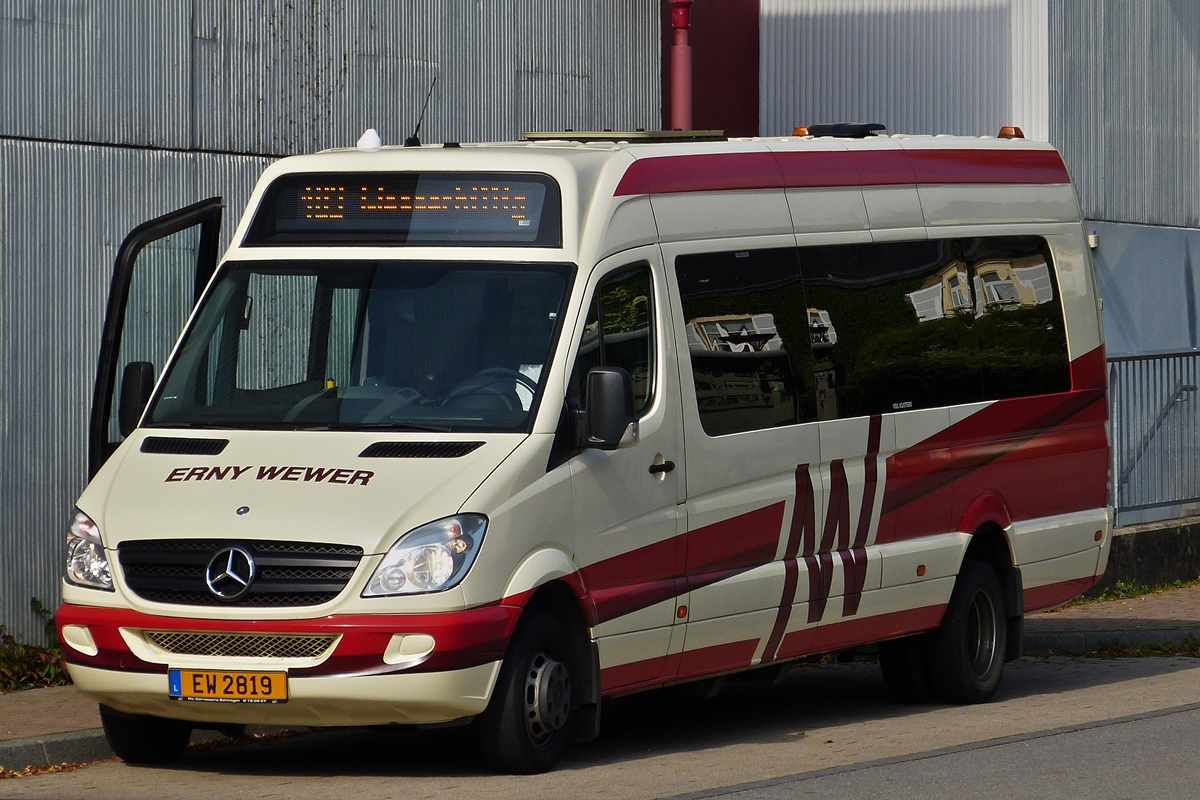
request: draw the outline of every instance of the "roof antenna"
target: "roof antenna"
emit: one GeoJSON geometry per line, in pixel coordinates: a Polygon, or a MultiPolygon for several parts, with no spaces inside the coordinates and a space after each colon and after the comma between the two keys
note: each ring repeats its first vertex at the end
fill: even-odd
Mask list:
{"type": "Polygon", "coordinates": [[[404,147],[419,147],[421,144],[418,135],[428,104],[432,91],[437,80],[437,76],[435,75],[427,93],[422,110],[415,129],[412,135],[405,140],[404,147]]]}

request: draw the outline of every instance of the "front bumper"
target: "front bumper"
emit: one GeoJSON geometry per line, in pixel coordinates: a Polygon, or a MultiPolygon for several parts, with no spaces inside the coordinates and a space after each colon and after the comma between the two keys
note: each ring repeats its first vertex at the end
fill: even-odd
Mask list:
{"type": "Polygon", "coordinates": [[[101,703],[121,711],[196,722],[274,725],[339,726],[401,723],[408,724],[444,722],[478,714],[485,709],[500,666],[498,661],[460,670],[393,675],[289,678],[289,701],[276,704],[248,704],[181,701],[168,698],[168,675],[90,667],[69,663],[68,668],[73,681],[83,693],[101,703]]]}
{"type": "Polygon", "coordinates": [[[459,611],[423,614],[342,614],[310,619],[239,620],[161,616],[127,609],[63,604],[55,616],[68,670],[78,687],[86,694],[118,710],[197,721],[272,724],[334,725],[443,722],[479,713],[485,707],[521,608],[498,604],[459,611]],[[285,703],[261,705],[170,700],[167,691],[167,670],[173,667],[222,670],[283,670],[288,673],[289,699],[285,703]],[[173,653],[152,646],[143,634],[148,631],[189,634],[233,633],[244,637],[317,634],[336,636],[335,644],[317,658],[275,658],[266,653],[238,656],[173,653]],[[433,645],[425,652],[397,657],[396,642],[415,635],[433,645]]]}

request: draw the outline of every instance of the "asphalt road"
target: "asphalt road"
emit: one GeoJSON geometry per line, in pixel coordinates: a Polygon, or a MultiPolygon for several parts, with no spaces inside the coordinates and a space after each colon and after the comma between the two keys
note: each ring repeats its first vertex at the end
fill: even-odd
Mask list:
{"type": "Polygon", "coordinates": [[[1200,760],[1194,756],[1200,736],[1200,661],[1193,659],[1056,659],[1027,659],[1010,665],[996,702],[976,707],[906,707],[887,704],[876,665],[856,664],[798,668],[780,685],[730,684],[712,700],[659,692],[624,699],[611,706],[600,741],[574,747],[556,772],[536,777],[494,776],[479,770],[476,749],[464,729],[420,733],[342,730],[237,747],[193,749],[171,768],[131,768],[113,760],[70,772],[0,780],[0,798],[286,798],[354,800],[377,798],[624,798],[691,797],[781,798],[814,795],[863,798],[950,797],[1200,797],[1200,760]]]}

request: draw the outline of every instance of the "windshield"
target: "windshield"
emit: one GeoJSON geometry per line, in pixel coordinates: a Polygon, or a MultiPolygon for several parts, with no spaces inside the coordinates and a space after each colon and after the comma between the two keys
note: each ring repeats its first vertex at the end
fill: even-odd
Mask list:
{"type": "Polygon", "coordinates": [[[574,270],[573,266],[455,262],[305,262],[235,262],[226,265],[195,319],[146,419],[150,426],[221,427],[272,429],[392,428],[399,430],[474,431],[525,431],[536,408],[574,270]]]}

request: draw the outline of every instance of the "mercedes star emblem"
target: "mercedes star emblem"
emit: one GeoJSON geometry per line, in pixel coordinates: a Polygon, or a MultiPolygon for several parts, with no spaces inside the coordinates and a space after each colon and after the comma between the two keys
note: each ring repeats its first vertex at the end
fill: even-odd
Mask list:
{"type": "Polygon", "coordinates": [[[232,546],[220,549],[208,563],[206,570],[206,582],[213,595],[224,601],[233,601],[242,597],[249,589],[256,575],[256,566],[252,555],[242,547],[232,546]]]}

